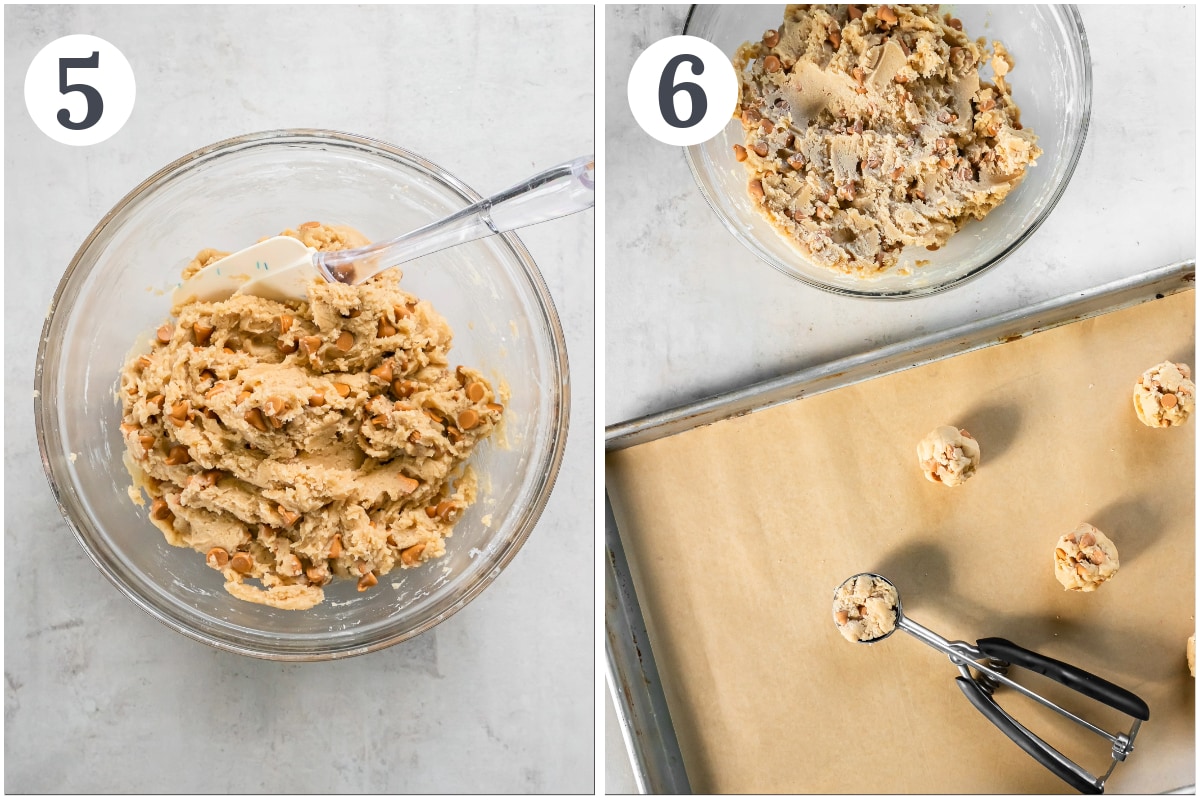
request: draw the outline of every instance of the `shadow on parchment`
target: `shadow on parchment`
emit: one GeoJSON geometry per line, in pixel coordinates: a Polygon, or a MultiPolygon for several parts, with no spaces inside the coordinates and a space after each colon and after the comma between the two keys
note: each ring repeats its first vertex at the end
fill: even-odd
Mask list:
{"type": "Polygon", "coordinates": [[[1152,548],[1163,532],[1164,524],[1153,504],[1140,497],[1123,499],[1110,504],[1091,516],[1087,521],[1110,537],[1116,546],[1121,569],[1133,563],[1141,554],[1152,548]]]}
{"type": "MultiPolygon", "coordinates": [[[[1182,644],[1168,641],[1166,637],[1142,627],[1082,626],[1075,620],[1056,613],[1049,605],[1045,612],[1019,613],[980,602],[972,593],[971,576],[955,576],[944,548],[933,541],[908,542],[885,556],[873,571],[891,580],[899,591],[906,615],[920,622],[922,611],[935,608],[950,611],[946,617],[956,621],[956,629],[935,631],[948,639],[972,642],[988,637],[1002,637],[1030,650],[1041,651],[1049,647],[1050,655],[1112,680],[1166,680],[1184,668],[1182,644]],[[1179,651],[1180,659],[1166,661],[1160,657],[1163,652],[1179,651]]],[[[1114,523],[1144,513],[1144,503],[1123,500],[1108,507],[1093,518],[1097,527],[1105,520],[1114,523]]],[[[1150,540],[1131,550],[1131,559],[1149,546],[1150,540]]],[[[1123,549],[1119,551],[1123,566],[1126,558],[1123,549]]],[[[1155,521],[1144,516],[1146,523],[1155,521]]]]}
{"type": "Polygon", "coordinates": [[[1017,437],[1021,424],[1021,410],[1015,405],[989,404],[974,408],[959,418],[958,425],[972,435],[980,444],[981,455],[980,460],[981,468],[986,468],[987,464],[999,459],[1005,454],[1017,437]]]}

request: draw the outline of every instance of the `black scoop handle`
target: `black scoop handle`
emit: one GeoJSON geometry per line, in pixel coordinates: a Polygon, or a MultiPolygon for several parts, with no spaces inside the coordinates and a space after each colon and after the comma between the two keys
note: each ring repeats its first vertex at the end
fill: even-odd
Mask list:
{"type": "Polygon", "coordinates": [[[977,640],[977,647],[985,655],[1043,675],[1085,696],[1089,697],[1142,721],[1148,720],[1150,712],[1146,703],[1132,692],[1079,668],[1021,647],[1006,639],[994,637],[977,640]]]}
{"type": "Polygon", "coordinates": [[[984,693],[977,683],[965,677],[957,677],[956,682],[973,706],[980,712],[1025,752],[1077,791],[1087,794],[1103,794],[1103,783],[1083,773],[1056,750],[1037,737],[1019,727],[1011,717],[1000,708],[993,699],[984,693]]]}

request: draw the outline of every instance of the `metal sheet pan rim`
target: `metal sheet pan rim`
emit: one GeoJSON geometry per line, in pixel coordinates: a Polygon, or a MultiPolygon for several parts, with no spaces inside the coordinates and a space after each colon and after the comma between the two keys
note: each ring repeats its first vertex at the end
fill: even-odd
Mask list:
{"type": "Polygon", "coordinates": [[[1087,290],[1057,297],[1034,305],[869,350],[664,411],[609,425],[605,428],[605,451],[621,449],[804,397],[808,397],[865,380],[1018,338],[1148,300],[1151,291],[1159,288],[1164,295],[1192,288],[1195,278],[1195,260],[1191,258],[1087,290]],[[1069,310],[1083,307],[1084,313],[1072,315],[1069,310]]]}

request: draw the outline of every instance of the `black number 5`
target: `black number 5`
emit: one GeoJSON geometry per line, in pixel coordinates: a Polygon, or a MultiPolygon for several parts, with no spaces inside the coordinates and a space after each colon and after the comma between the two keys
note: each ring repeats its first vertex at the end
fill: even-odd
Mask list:
{"type": "Polygon", "coordinates": [[[59,58],[59,92],[65,95],[70,92],[81,92],[87,100],[87,112],[80,122],[72,122],[69,109],[59,109],[57,116],[58,122],[64,127],[71,130],[82,130],[94,126],[101,118],[103,111],[103,99],[95,87],[85,84],[68,84],[67,71],[72,68],[99,68],[99,54],[96,50],[88,58],[59,58]]]}
{"type": "Polygon", "coordinates": [[[676,128],[689,128],[699,123],[707,112],[707,99],[703,90],[698,84],[691,82],[674,83],[676,72],[682,63],[690,63],[694,75],[702,75],[704,68],[702,60],[694,55],[682,54],[674,57],[667,64],[660,79],[659,88],[659,105],[664,121],[676,128]],[[686,120],[681,120],[675,112],[674,96],[681,91],[686,92],[691,99],[691,110],[686,120]]]}

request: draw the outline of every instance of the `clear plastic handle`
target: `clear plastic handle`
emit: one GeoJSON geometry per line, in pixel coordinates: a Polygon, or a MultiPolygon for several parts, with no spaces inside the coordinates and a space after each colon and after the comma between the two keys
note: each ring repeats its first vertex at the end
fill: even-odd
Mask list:
{"type": "Polygon", "coordinates": [[[569,161],[539,173],[523,182],[477,202],[448,217],[396,238],[355,249],[314,254],[314,263],[328,281],[352,284],[360,283],[386,269],[461,243],[535,224],[588,209],[594,205],[594,156],[589,155],[569,161]]]}

